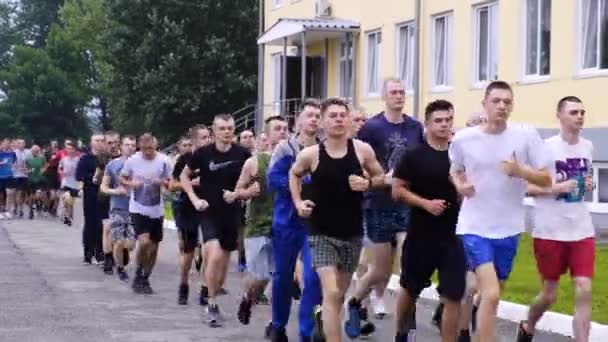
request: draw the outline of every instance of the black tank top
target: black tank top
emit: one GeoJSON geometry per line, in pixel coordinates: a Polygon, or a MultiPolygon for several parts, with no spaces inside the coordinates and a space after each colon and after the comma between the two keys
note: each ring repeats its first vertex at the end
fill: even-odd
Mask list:
{"type": "Polygon", "coordinates": [[[322,235],[345,240],[363,236],[363,216],[362,207],[363,193],[352,191],[347,178],[351,175],[363,175],[362,168],[356,154],[353,140],[349,138],[346,156],[336,159],[329,156],[323,143],[319,143],[319,162],[317,168],[311,175],[312,181],[309,188],[311,200],[316,203],[309,221],[310,235],[322,235]]]}

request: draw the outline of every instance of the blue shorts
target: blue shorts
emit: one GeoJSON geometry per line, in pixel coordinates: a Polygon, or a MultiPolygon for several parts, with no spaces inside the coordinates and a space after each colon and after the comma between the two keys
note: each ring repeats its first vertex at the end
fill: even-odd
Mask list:
{"type": "Polygon", "coordinates": [[[397,233],[406,232],[409,221],[409,209],[400,208],[387,210],[381,209],[365,209],[365,223],[367,236],[372,243],[389,243],[396,244],[396,237],[397,233]]]}
{"type": "Polygon", "coordinates": [[[506,280],[511,272],[518,245],[520,234],[509,237],[497,239],[485,238],[477,235],[465,234],[462,237],[468,264],[470,270],[474,270],[481,265],[491,263],[494,265],[498,279],[502,281],[506,280]]]}

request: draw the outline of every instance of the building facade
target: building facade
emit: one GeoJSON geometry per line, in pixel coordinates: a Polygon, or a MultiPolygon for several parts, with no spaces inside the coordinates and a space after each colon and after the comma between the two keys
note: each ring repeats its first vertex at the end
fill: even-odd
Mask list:
{"type": "Polygon", "coordinates": [[[558,125],[555,113],[558,99],[567,95],[577,95],[584,101],[587,112],[585,135],[595,143],[594,172],[597,188],[588,199],[599,225],[608,227],[603,214],[608,214],[608,111],[603,101],[608,94],[608,0],[497,0],[489,1],[467,0],[263,0],[263,32],[258,41],[263,57],[261,68],[262,78],[260,93],[265,115],[294,112],[296,103],[306,96],[341,96],[350,98],[355,106],[364,108],[369,115],[382,110],[381,87],[385,77],[397,77],[403,80],[407,89],[407,111],[415,116],[413,105],[417,101],[423,109],[426,102],[441,98],[449,100],[456,106],[456,125],[461,127],[472,113],[480,112],[484,86],[491,80],[500,79],[511,83],[515,93],[515,108],[511,119],[533,125],[545,136],[555,133],[558,125]]]}

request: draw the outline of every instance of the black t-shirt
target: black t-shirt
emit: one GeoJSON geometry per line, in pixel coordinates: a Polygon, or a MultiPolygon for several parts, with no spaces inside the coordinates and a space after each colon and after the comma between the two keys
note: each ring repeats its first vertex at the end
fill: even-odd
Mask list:
{"type": "Polygon", "coordinates": [[[435,238],[454,238],[460,203],[459,196],[449,177],[450,164],[448,151],[438,151],[431,147],[428,143],[424,142],[404,155],[395,169],[393,176],[408,182],[411,191],[421,197],[430,200],[439,199],[447,201],[448,206],[441,216],[435,216],[418,207],[412,207],[408,232],[408,239],[412,237],[435,238]]]}
{"type": "Polygon", "coordinates": [[[226,203],[223,199],[223,194],[224,190],[233,191],[240,176],[241,170],[245,162],[251,155],[250,151],[234,143],[227,152],[219,152],[214,143],[196,150],[187,163],[188,167],[194,171],[198,170],[200,175],[201,185],[199,189],[195,189],[198,197],[206,200],[209,204],[209,208],[204,212],[214,215],[221,214],[238,215],[240,203],[237,201],[231,204],[226,203]]]}

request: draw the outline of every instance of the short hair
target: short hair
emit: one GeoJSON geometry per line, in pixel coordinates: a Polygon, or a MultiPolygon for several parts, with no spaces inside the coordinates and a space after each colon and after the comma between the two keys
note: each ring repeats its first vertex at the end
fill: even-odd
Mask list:
{"type": "Polygon", "coordinates": [[[65,147],[69,147],[67,146],[75,148],[76,147],[74,143],[75,142],[73,142],[70,140],[66,140],[64,146],[65,147]]]}
{"type": "Polygon", "coordinates": [[[485,90],[485,97],[487,98],[492,91],[496,89],[507,90],[513,93],[512,87],[507,83],[507,82],[499,80],[495,80],[497,81],[493,81],[489,84],[488,85],[485,90]]]}
{"type": "Polygon", "coordinates": [[[122,137],[122,141],[124,142],[126,140],[137,141],[137,138],[133,135],[126,135],[122,137]]]}
{"type": "Polygon", "coordinates": [[[264,124],[268,127],[271,122],[276,121],[287,122],[287,120],[282,116],[278,115],[274,115],[267,118],[264,122],[264,124]]]}
{"type": "Polygon", "coordinates": [[[299,113],[303,112],[306,107],[312,107],[318,109],[320,108],[320,102],[318,99],[314,98],[307,98],[300,104],[299,109],[299,113]]]}
{"type": "Polygon", "coordinates": [[[347,110],[345,111],[350,112],[349,102],[345,99],[340,97],[331,97],[324,100],[321,104],[321,113],[324,114],[330,106],[335,105],[342,106],[347,110]]]}
{"type": "Polygon", "coordinates": [[[215,115],[213,120],[214,124],[216,120],[220,120],[227,121],[234,120],[234,118],[231,114],[225,113],[221,113],[216,115],[215,115]]]}
{"type": "Polygon", "coordinates": [[[150,133],[145,133],[141,135],[138,140],[138,145],[151,144],[155,144],[156,142],[156,138],[150,133]]]}
{"type": "Polygon", "coordinates": [[[428,103],[425,109],[425,121],[431,120],[430,119],[434,112],[439,111],[453,111],[454,108],[451,102],[447,101],[448,100],[439,99],[428,103]]]}
{"type": "Polygon", "coordinates": [[[209,131],[209,128],[206,126],[202,124],[197,124],[193,126],[188,130],[188,133],[186,137],[191,139],[196,137],[199,131],[201,130],[205,130],[209,131]]]}
{"type": "Polygon", "coordinates": [[[396,77],[388,77],[383,80],[382,89],[382,93],[381,93],[383,97],[386,95],[389,82],[390,83],[399,83],[403,85],[404,85],[404,82],[400,79],[396,77]]]}
{"type": "Polygon", "coordinates": [[[557,106],[557,111],[559,112],[562,110],[566,103],[567,102],[582,103],[582,100],[579,98],[575,96],[566,96],[559,100],[557,106]]]}
{"type": "Polygon", "coordinates": [[[118,132],[111,130],[104,132],[104,136],[109,136],[113,137],[116,136],[120,137],[120,134],[118,132]]]}
{"type": "Polygon", "coordinates": [[[245,132],[249,132],[255,137],[256,135],[254,131],[250,129],[245,129],[239,133],[239,140],[242,133],[243,134],[245,132]]]}

